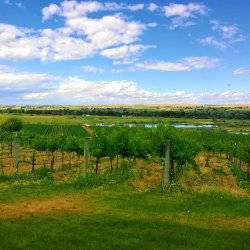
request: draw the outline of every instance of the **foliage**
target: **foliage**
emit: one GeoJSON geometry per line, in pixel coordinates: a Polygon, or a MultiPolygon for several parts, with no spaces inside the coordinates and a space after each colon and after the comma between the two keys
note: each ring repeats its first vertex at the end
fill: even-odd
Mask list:
{"type": "Polygon", "coordinates": [[[9,119],[2,124],[2,130],[5,131],[9,133],[18,132],[22,129],[23,125],[22,121],[19,119],[15,118],[11,118],[9,119]]]}
{"type": "Polygon", "coordinates": [[[250,191],[250,183],[247,179],[247,173],[243,171],[237,166],[234,164],[230,164],[230,169],[235,176],[236,176],[237,180],[237,181],[241,187],[250,191]]]}
{"type": "Polygon", "coordinates": [[[129,180],[133,175],[131,169],[128,165],[127,163],[123,163],[119,169],[115,169],[113,172],[107,171],[98,175],[94,173],[88,173],[86,177],[79,176],[73,183],[74,187],[78,188],[88,188],[111,185],[123,183],[129,180]]]}
{"type": "Polygon", "coordinates": [[[35,176],[39,179],[44,179],[53,180],[53,178],[52,174],[51,169],[50,169],[45,166],[42,167],[36,170],[34,174],[35,174],[35,176]]]}
{"type": "Polygon", "coordinates": [[[58,137],[62,136],[67,137],[79,137],[83,138],[87,136],[87,132],[79,125],[72,125],[48,124],[25,124],[23,129],[23,133],[26,134],[30,134],[42,136],[46,136],[51,137],[49,136],[58,137]]]}

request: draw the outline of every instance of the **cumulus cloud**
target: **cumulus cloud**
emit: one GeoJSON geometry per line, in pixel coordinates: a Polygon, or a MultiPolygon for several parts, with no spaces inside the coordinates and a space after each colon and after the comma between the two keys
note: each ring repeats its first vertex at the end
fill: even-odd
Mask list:
{"type": "Polygon", "coordinates": [[[47,29],[39,31],[31,31],[16,27],[12,25],[0,24],[0,58],[7,59],[12,59],[16,60],[21,59],[39,59],[43,61],[54,61],[84,58],[96,52],[94,45],[88,42],[78,38],[68,36],[66,29],[59,29],[55,30],[47,29]]]}
{"type": "Polygon", "coordinates": [[[239,68],[235,70],[233,72],[234,75],[250,75],[250,68],[239,68]]]}
{"type": "Polygon", "coordinates": [[[137,4],[128,4],[112,2],[87,1],[82,1],[78,2],[74,0],[69,0],[65,1],[62,1],[61,5],[52,4],[42,9],[43,19],[47,20],[55,15],[59,15],[65,17],[69,19],[71,18],[75,18],[81,16],[85,16],[89,14],[90,13],[92,13],[100,11],[118,11],[125,10],[136,11],[143,10],[145,6],[141,3],[137,4]]]}
{"type": "Polygon", "coordinates": [[[25,94],[40,90],[40,91],[44,91],[44,89],[50,88],[50,84],[55,82],[59,80],[59,78],[52,75],[47,74],[43,73],[35,73],[19,71],[13,68],[8,67],[3,65],[0,65],[0,89],[1,87],[0,95],[1,99],[3,99],[9,96],[17,93],[22,94],[26,93],[25,94]]]}
{"type": "Polygon", "coordinates": [[[234,24],[229,24],[223,23],[217,20],[211,20],[210,23],[212,31],[213,31],[217,34],[217,38],[216,36],[210,36],[203,38],[199,40],[201,44],[206,45],[210,45],[218,49],[222,50],[230,47],[235,43],[244,41],[245,39],[244,35],[242,34],[241,33],[240,29],[234,24]]]}
{"type": "Polygon", "coordinates": [[[54,80],[56,79],[54,76],[46,74],[37,73],[21,72],[9,67],[2,65],[0,65],[0,86],[5,88],[10,87],[10,88],[14,86],[25,86],[33,84],[38,84],[54,80]]]}
{"type": "Polygon", "coordinates": [[[198,3],[178,4],[176,4],[172,3],[168,5],[163,7],[164,12],[166,17],[170,18],[171,19],[171,23],[170,28],[173,29],[180,27],[184,27],[193,25],[195,24],[194,20],[199,16],[203,15],[207,15],[206,14],[208,10],[207,8],[204,4],[198,3]]]}
{"type": "Polygon", "coordinates": [[[59,14],[60,12],[60,8],[55,4],[50,4],[50,5],[42,9],[43,21],[46,21],[47,20],[54,15],[59,14]]]}
{"type": "Polygon", "coordinates": [[[101,100],[105,103],[117,103],[146,102],[176,102],[182,98],[182,100],[187,100],[191,101],[193,97],[189,94],[181,91],[179,92],[170,92],[162,93],[145,90],[139,87],[136,82],[123,80],[121,81],[87,81],[87,80],[75,77],[71,77],[66,79],[60,84],[58,88],[52,91],[48,92],[32,93],[25,95],[25,99],[34,99],[38,98],[42,99],[47,98],[72,99],[72,97],[77,101],[81,100],[84,102],[96,102],[96,100],[101,100]]]}
{"type": "Polygon", "coordinates": [[[76,77],[69,77],[62,82],[58,87],[52,90],[48,91],[29,93],[23,96],[27,100],[33,101],[42,100],[60,100],[65,103],[69,102],[76,103],[146,103],[242,103],[250,101],[250,93],[245,93],[238,91],[226,91],[219,93],[214,92],[214,93],[209,92],[203,93],[189,93],[184,91],[168,92],[161,91],[161,92],[146,90],[138,86],[136,82],[124,80],[118,81],[90,81],[76,77]]]}
{"type": "Polygon", "coordinates": [[[174,62],[162,61],[151,62],[137,63],[136,66],[138,69],[149,70],[153,70],[166,72],[177,71],[189,71],[197,69],[205,69],[212,68],[217,66],[219,62],[219,59],[206,57],[202,57],[187,57],[182,59],[178,62],[174,62]]]}
{"type": "Polygon", "coordinates": [[[55,61],[80,59],[99,54],[105,50],[125,46],[131,46],[130,53],[138,51],[133,49],[135,45],[130,45],[138,41],[144,30],[148,27],[156,26],[152,23],[145,25],[136,21],[128,20],[124,15],[120,14],[107,15],[107,12],[95,18],[89,17],[88,14],[104,10],[109,11],[125,8],[134,11],[144,8],[144,4],[128,5],[109,3],[103,3],[95,1],[80,2],[74,1],[63,1],[60,5],[52,4],[43,8],[42,12],[43,16],[43,22],[54,16],[62,16],[64,21],[64,26],[54,29],[29,30],[21,27],[0,23],[0,58],[7,59],[39,59],[42,61],[55,61]]]}

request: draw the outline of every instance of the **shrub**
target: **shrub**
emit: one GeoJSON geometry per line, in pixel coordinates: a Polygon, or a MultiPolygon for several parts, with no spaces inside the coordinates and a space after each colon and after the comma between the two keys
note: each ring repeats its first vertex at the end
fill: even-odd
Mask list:
{"type": "Polygon", "coordinates": [[[44,179],[53,180],[53,178],[52,174],[51,169],[45,166],[44,166],[40,168],[38,168],[35,172],[35,176],[39,179],[44,179]]]}

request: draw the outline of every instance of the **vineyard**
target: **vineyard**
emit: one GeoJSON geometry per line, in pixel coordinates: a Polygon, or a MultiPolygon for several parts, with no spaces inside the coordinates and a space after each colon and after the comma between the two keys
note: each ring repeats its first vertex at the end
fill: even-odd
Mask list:
{"type": "Polygon", "coordinates": [[[23,134],[38,136],[46,136],[50,137],[51,136],[58,137],[62,136],[71,137],[76,137],[83,138],[89,135],[88,134],[80,125],[68,125],[50,124],[52,125],[46,124],[25,124],[23,127],[23,131],[22,129],[23,134]]]}
{"type": "Polygon", "coordinates": [[[174,235],[181,235],[181,239],[173,239],[173,249],[185,249],[187,242],[192,246],[205,244],[216,250],[223,238],[227,249],[248,249],[249,241],[250,142],[250,134],[236,134],[216,128],[176,128],[162,124],[158,126],[122,126],[102,127],[94,126],[86,130],[79,125],[41,124],[29,124],[13,118],[2,123],[0,132],[0,236],[4,240],[3,249],[12,249],[12,241],[20,249],[48,249],[55,243],[58,249],[65,249],[64,242],[70,242],[67,249],[83,249],[86,245],[86,239],[81,235],[86,234],[91,241],[90,249],[99,249],[100,244],[106,249],[116,249],[117,240],[124,243],[124,237],[131,239],[131,245],[124,244],[124,249],[131,249],[135,244],[139,250],[146,243],[152,246],[148,249],[164,249],[168,243],[169,231],[174,235]],[[25,241],[20,242],[18,235],[21,231],[25,241]],[[174,243],[178,241],[182,242],[182,248],[174,243]],[[142,241],[137,242],[138,234],[142,241]],[[159,234],[163,235],[159,242],[159,234]],[[115,237],[110,239],[110,235],[115,237]],[[69,236],[69,241],[65,240],[69,236]]]}
{"type": "Polygon", "coordinates": [[[23,124],[19,119],[11,119],[2,125],[1,136],[1,167],[2,173],[6,172],[4,168],[12,169],[9,173],[23,172],[23,169],[29,169],[29,164],[32,172],[41,167],[48,167],[50,171],[55,172],[55,167],[80,166],[85,169],[81,170],[86,174],[102,174],[106,171],[114,171],[114,165],[117,170],[125,162],[133,163],[140,159],[144,161],[150,160],[168,169],[163,178],[169,182],[169,180],[177,180],[180,173],[184,171],[187,166],[196,166],[194,161],[198,154],[203,152],[207,153],[206,161],[206,165],[209,166],[209,155],[218,154],[224,155],[231,163],[238,166],[241,171],[247,175],[249,181],[250,142],[249,135],[231,133],[217,129],[178,129],[165,125],[160,125],[156,127],[126,127],[122,126],[106,127],[94,127],[88,132],[80,125],[38,124],[23,124]],[[166,147],[169,147],[169,152],[166,156],[166,147]],[[165,165],[161,163],[165,160],[165,165]]]}

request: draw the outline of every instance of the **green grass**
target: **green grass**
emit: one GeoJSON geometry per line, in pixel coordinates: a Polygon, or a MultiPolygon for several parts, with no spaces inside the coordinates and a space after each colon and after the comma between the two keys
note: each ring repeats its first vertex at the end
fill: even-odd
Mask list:
{"type": "Polygon", "coordinates": [[[247,172],[244,171],[240,169],[237,165],[233,164],[230,164],[229,167],[232,173],[236,176],[238,184],[239,184],[239,186],[245,189],[250,191],[250,183],[247,179],[247,172]]]}
{"type": "Polygon", "coordinates": [[[47,115],[37,115],[19,114],[0,114],[0,124],[7,120],[7,119],[15,117],[20,119],[25,123],[39,124],[37,123],[45,124],[79,124],[80,122],[79,118],[77,118],[73,116],[65,116],[47,115]]]}
{"type": "Polygon", "coordinates": [[[57,197],[78,197],[84,206],[88,201],[91,209],[86,213],[76,213],[37,215],[27,215],[18,219],[0,219],[0,248],[5,250],[12,249],[248,249],[250,242],[250,231],[240,222],[249,220],[250,214],[250,199],[219,193],[208,193],[204,194],[192,193],[169,193],[157,191],[140,193],[133,191],[128,187],[97,188],[87,191],[83,189],[75,189],[71,183],[42,183],[8,185],[0,184],[0,204],[10,203],[57,197]]]}

